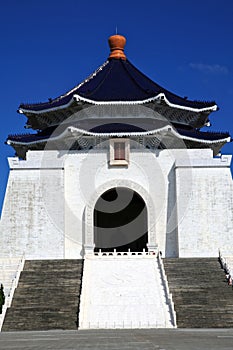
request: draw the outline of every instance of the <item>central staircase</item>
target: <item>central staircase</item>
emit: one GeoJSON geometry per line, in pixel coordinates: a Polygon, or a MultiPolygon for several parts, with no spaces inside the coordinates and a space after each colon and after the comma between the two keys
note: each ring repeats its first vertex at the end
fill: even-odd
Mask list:
{"type": "Polygon", "coordinates": [[[180,328],[233,328],[233,289],[227,283],[224,270],[221,267],[217,258],[165,258],[163,261],[166,275],[168,279],[169,289],[172,295],[176,313],[177,325],[180,328]]]}
{"type": "Polygon", "coordinates": [[[83,265],[83,260],[37,260],[25,261],[24,269],[21,273],[18,286],[15,292],[11,307],[7,309],[7,311],[3,325],[2,331],[42,330],[59,329],[77,329],[78,325],[78,319],[79,299],[81,288],[81,284],[83,265]]]}
{"type": "Polygon", "coordinates": [[[169,328],[174,327],[166,294],[163,280],[157,259],[152,255],[139,256],[135,255],[125,255],[119,256],[116,252],[115,256],[87,256],[84,263],[82,290],[80,308],[79,324],[81,329],[116,328],[169,328]]]}

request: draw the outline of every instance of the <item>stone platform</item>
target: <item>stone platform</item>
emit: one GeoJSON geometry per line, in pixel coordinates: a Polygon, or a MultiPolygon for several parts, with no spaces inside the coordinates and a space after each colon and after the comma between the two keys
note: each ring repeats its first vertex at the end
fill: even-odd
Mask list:
{"type": "Polygon", "coordinates": [[[222,329],[214,330],[166,329],[149,330],[105,330],[59,331],[37,332],[18,332],[0,333],[0,348],[11,350],[38,350],[45,349],[68,350],[119,350],[178,350],[232,350],[233,334],[233,329],[224,330],[222,329]]]}

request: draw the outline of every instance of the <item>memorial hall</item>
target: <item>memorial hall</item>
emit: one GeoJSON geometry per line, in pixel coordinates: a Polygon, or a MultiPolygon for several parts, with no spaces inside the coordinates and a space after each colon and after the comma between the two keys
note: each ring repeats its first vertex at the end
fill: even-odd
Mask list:
{"type": "MultiPolygon", "coordinates": [[[[214,131],[214,123],[211,119],[213,113],[220,117],[221,111],[215,101],[193,100],[178,95],[153,81],[130,62],[125,49],[126,37],[116,34],[109,38],[109,53],[106,61],[84,80],[59,96],[40,103],[22,103],[18,108],[19,117],[26,117],[26,133],[8,136],[6,143],[14,149],[15,157],[8,157],[9,173],[0,223],[0,261],[2,272],[0,276],[7,297],[0,320],[2,331],[23,330],[125,328],[222,327],[233,327],[233,316],[232,292],[225,279],[226,269],[233,272],[233,185],[230,167],[232,156],[224,154],[222,147],[232,140],[228,132],[214,131]]],[[[33,94],[29,90],[28,99],[33,94]]]]}

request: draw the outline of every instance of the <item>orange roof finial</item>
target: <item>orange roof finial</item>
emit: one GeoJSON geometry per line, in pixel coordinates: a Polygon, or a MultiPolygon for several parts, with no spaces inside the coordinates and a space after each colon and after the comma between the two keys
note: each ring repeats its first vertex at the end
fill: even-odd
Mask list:
{"type": "Polygon", "coordinates": [[[124,53],[124,47],[126,43],[126,39],[124,36],[116,34],[117,35],[114,35],[110,36],[108,40],[111,52],[110,51],[109,59],[113,59],[111,58],[117,59],[121,59],[126,60],[126,57],[124,53]]]}

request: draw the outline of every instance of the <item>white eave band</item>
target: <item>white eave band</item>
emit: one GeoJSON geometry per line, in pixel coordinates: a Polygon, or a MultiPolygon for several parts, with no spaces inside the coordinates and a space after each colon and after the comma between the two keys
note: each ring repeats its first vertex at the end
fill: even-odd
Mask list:
{"type": "Polygon", "coordinates": [[[56,107],[49,108],[42,110],[39,111],[29,110],[21,108],[19,109],[19,113],[24,114],[24,113],[39,114],[43,114],[49,112],[55,111],[60,109],[64,109],[70,106],[74,101],[79,102],[83,102],[88,103],[94,105],[140,105],[156,101],[165,101],[166,104],[170,107],[183,110],[200,113],[201,112],[216,111],[218,107],[216,105],[209,107],[199,108],[195,108],[184,106],[179,105],[169,102],[164,93],[160,93],[160,94],[144,100],[132,101],[96,101],[89,99],[83,97],[77,94],[74,94],[71,99],[67,104],[56,107]]]}

